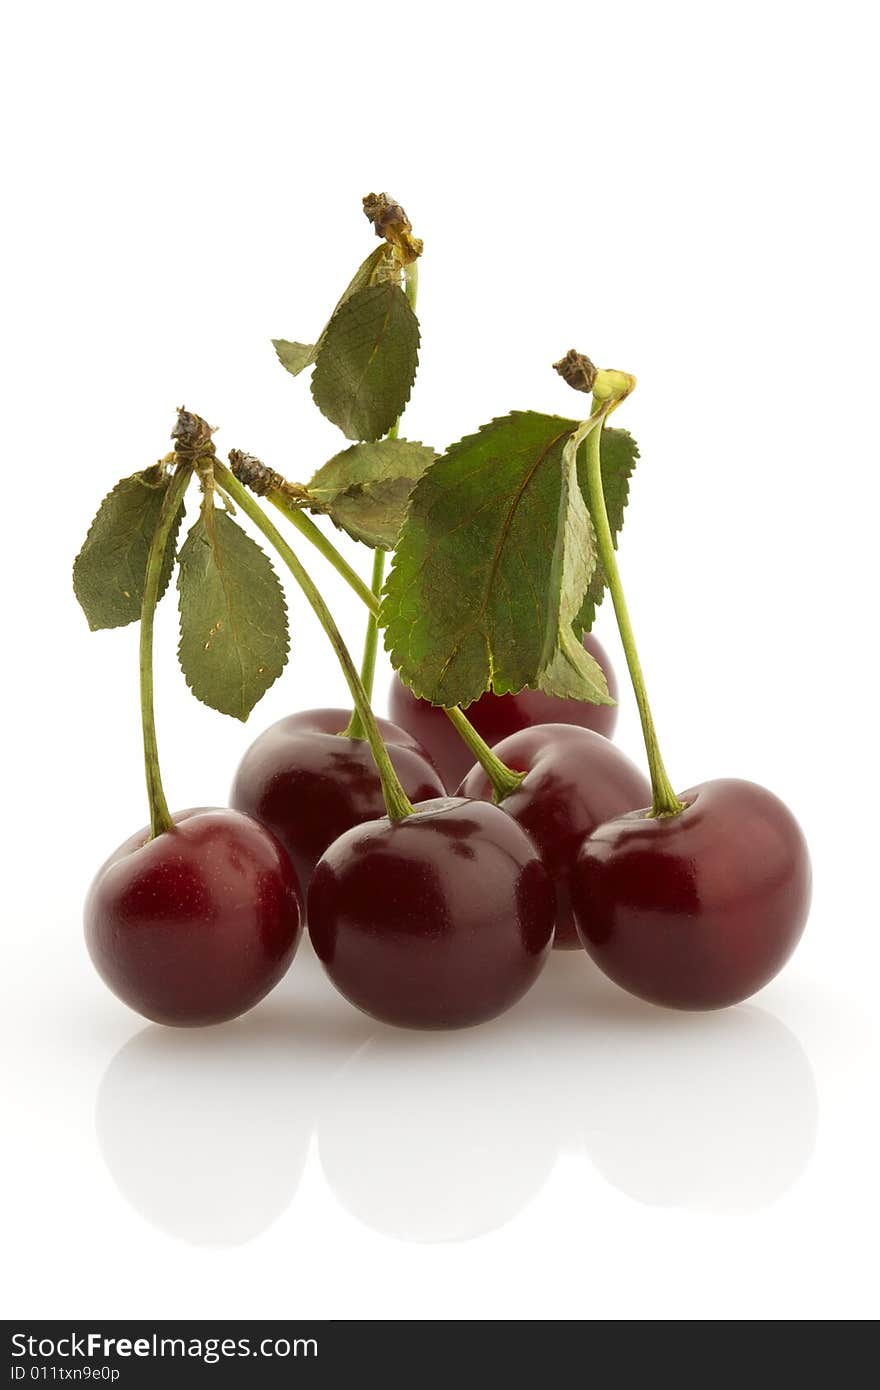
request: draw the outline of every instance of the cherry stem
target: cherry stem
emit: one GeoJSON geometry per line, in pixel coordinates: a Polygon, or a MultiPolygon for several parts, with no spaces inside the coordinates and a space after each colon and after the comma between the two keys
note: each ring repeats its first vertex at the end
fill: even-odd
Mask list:
{"type": "Polygon", "coordinates": [[[150,815],[151,839],[173,828],[173,822],[164,792],[159,765],[154,704],[153,653],[154,621],[164,560],[172,528],[192,472],[191,464],[180,464],[174,474],[165,494],[148,555],[141,612],[139,654],[140,676],[140,698],[145,772],[150,815]]]}
{"type": "Polygon", "coordinates": [[[653,802],[651,814],[655,817],[672,816],[683,810],[685,804],[676,796],[662,760],[641,666],[617,563],[615,547],[606,509],[601,470],[601,438],[605,422],[596,423],[596,413],[609,414],[608,403],[597,407],[591,420],[584,423],[577,432],[581,437],[586,436],[586,456],[589,502],[599,553],[612,601],[640,718],[652,785],[653,802]]]}
{"type": "Polygon", "coordinates": [[[414,809],[398,777],[380,733],[360,676],[339,630],[319,591],[298,558],[256,501],[225,465],[216,459],[213,466],[216,479],[269,542],[290,571],[316,615],[337,656],[363,726],[379,775],[387,812],[390,819],[399,820],[413,813],[414,809]]]}
{"type": "Polygon", "coordinates": [[[525,777],[525,773],[516,771],[507,767],[469,721],[461,709],[457,707],[444,707],[444,712],[487,776],[493,789],[493,799],[496,804],[517,789],[525,777]]]}
{"type": "MultiPolygon", "coordinates": [[[[368,621],[361,666],[361,678],[368,696],[372,697],[378,645],[378,614],[371,611],[368,621]]],[[[384,581],[386,554],[384,550],[378,548],[374,551],[371,581],[371,591],[375,599],[379,602],[384,581]]]]}
{"type": "MultiPolygon", "coordinates": [[[[368,697],[372,699],[378,644],[378,609],[371,609],[367,622],[361,668],[361,680],[368,697]]],[[[371,585],[371,592],[378,603],[382,590],[385,568],[385,552],[378,548],[374,552],[371,585]]],[[[418,288],[418,263],[414,261],[404,267],[405,294],[412,309],[416,308],[418,288]]],[[[358,712],[355,708],[344,734],[352,738],[364,738],[364,732],[358,712]]],[[[397,417],[386,437],[390,440],[397,440],[399,433],[401,416],[397,417]]]]}
{"type": "Polygon", "coordinates": [[[323,556],[361,599],[371,612],[379,613],[379,603],[372,590],[310,517],[288,499],[279,488],[271,488],[265,495],[265,499],[275,507],[323,556]]]}
{"type": "MultiPolygon", "coordinates": [[[[371,606],[367,624],[361,667],[361,681],[368,699],[372,699],[378,644],[378,607],[385,573],[385,552],[378,548],[374,552],[370,591],[377,605],[375,609],[371,606]]],[[[355,708],[343,735],[353,739],[363,739],[365,734],[358,710],[355,708]]]]}

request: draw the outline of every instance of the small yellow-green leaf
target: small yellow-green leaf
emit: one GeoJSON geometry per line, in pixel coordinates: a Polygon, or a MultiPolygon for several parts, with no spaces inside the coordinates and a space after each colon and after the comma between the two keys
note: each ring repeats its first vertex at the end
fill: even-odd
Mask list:
{"type": "Polygon", "coordinates": [[[349,440],[373,441],[387,433],[407,404],[418,364],[419,331],[417,318],[399,285],[387,280],[356,291],[336,310],[320,346],[311,385],[314,400],[324,415],[340,428],[349,440]]]}
{"type": "Polygon", "coordinates": [[[355,539],[375,548],[391,550],[396,544],[409,498],[415,484],[436,457],[434,450],[415,441],[391,439],[356,444],[339,453],[315,473],[308,486],[312,509],[329,515],[333,521],[355,539]]]}
{"type": "Polygon", "coordinates": [[[307,367],[313,364],[316,358],[317,344],[306,344],[273,338],[272,342],[279,360],[288,372],[296,376],[307,367]]]}
{"type": "Polygon", "coordinates": [[[281,585],[265,552],[223,511],[208,506],[192,528],[180,553],[179,590],[180,618],[179,660],[188,684],[198,699],[215,709],[243,720],[285,667],[289,648],[286,605],[281,585]]]}
{"type": "MultiPolygon", "coordinates": [[[[90,527],[84,545],[74,561],[73,574],[74,591],[92,630],[123,626],[140,618],[148,554],[170,479],[163,469],[156,466],[122,479],[104,499],[90,527]]],[[[183,514],[182,505],[173,523],[162,565],[159,598],[166,591],[174,561],[176,540],[183,514]]]]}

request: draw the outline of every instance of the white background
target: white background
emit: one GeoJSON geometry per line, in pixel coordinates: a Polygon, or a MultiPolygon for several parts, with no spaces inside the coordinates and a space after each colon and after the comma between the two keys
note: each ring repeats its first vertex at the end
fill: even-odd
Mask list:
{"type": "MultiPolygon", "coordinates": [[[[876,14],[869,3],[435,5],[104,3],[10,5],[2,41],[3,165],[3,820],[4,1231],[7,1315],[842,1319],[876,1314],[878,823],[876,724],[877,335],[876,14]],[[640,378],[624,417],[643,449],[620,558],[667,763],[679,787],[716,775],[755,777],[795,808],[814,851],[813,918],[791,967],[753,1002],[721,1015],[676,1017],[627,1000],[573,956],[557,958],[528,999],[494,1026],[425,1039],[374,1026],[333,995],[305,946],[279,991],[241,1023],[195,1035],[148,1028],[100,986],[81,945],[80,904],[94,868],[145,819],[138,726],[135,629],[90,635],[70,590],[70,564],[99,499],[117,479],[163,455],[181,401],[219,426],[218,445],[246,447],[300,480],[340,447],[340,437],[275,361],[269,337],[312,338],[353,268],[373,246],[359,198],[385,187],[402,200],[426,246],[421,273],[422,364],[404,432],[440,447],[511,407],[572,413],[573,399],[548,365],[571,345],[640,378]]],[[[294,657],[245,729],[195,704],[174,665],[174,603],[165,601],[158,626],[160,748],[171,805],[223,803],[239,755],[261,727],[293,708],[340,702],[343,688],[311,617],[291,591],[294,657]]],[[[361,643],[358,603],[309,556],[354,647],[361,643]]],[[[619,742],[640,757],[632,699],[624,689],[619,742]]],[[[597,629],[623,670],[610,612],[597,629]]]]}

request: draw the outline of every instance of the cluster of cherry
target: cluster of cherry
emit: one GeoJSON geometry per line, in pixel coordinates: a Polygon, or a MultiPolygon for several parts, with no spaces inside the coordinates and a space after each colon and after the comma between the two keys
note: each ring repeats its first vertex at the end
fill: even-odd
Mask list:
{"type": "MultiPolygon", "coordinates": [[[[552,947],[585,953],[622,988],[657,1004],[693,1010],[732,1005],[767,983],[790,955],[803,929],[811,896],[809,857],[800,828],[780,799],[753,783],[725,779],[673,792],[660,757],[622,590],[603,491],[600,449],[606,415],[635,384],[622,373],[599,373],[583,358],[565,358],[567,379],[575,360],[594,401],[590,420],[559,435],[572,470],[586,441],[585,504],[565,518],[562,546],[582,515],[608,584],[645,733],[650,780],[612,742],[616,687],[607,656],[590,633],[577,632],[587,654],[585,670],[599,672],[603,702],[561,697],[547,679],[540,689],[492,693],[460,710],[419,698],[396,674],[389,702],[394,723],[375,719],[370,698],[382,566],[374,571],[374,601],[363,674],[359,675],[318,592],[241,477],[254,475],[239,455],[231,471],[216,458],[210,430],[200,418],[181,411],[174,450],[151,476],[137,475],[109,496],[74,570],[77,593],[94,627],[141,618],[141,696],[151,827],[130,838],[101,869],[93,883],[85,911],[88,948],[104,981],[145,1017],[167,1024],[198,1025],[228,1020],[255,1005],[284,975],[300,941],[303,920],[331,981],[350,1001],[381,1021],[411,1027],[450,1028],[484,1022],[514,1004],[535,981],[552,947]],[[203,491],[202,515],[181,553],[182,660],[188,631],[194,653],[221,646],[221,631],[239,675],[247,660],[262,675],[270,657],[241,633],[249,618],[246,607],[228,625],[238,636],[226,637],[226,604],[236,584],[211,580],[235,561],[229,515],[215,506],[216,494],[251,517],[301,585],[339,656],[355,708],[310,710],[290,715],[263,733],[243,756],[228,808],[167,812],[157,759],[152,705],[152,615],[175,560],[175,538],[187,482],[196,477],[203,491]],[[130,541],[135,518],[141,557],[130,541]]],[[[355,438],[379,439],[383,417],[399,418],[399,402],[378,377],[372,415],[362,395],[351,403],[338,383],[355,380],[363,394],[363,373],[348,358],[365,350],[361,331],[367,314],[378,311],[383,326],[401,314],[420,247],[388,199],[374,219],[386,259],[371,257],[342,300],[317,346],[282,344],[295,374],[317,360],[328,415],[345,421],[355,438]],[[358,332],[348,333],[346,316],[356,311],[358,332]]],[[[382,451],[347,461],[362,470],[346,494],[347,530],[368,525],[352,518],[363,503],[377,528],[376,498],[399,495],[403,463],[411,467],[414,447],[397,440],[396,424],[381,430],[382,451]]],[[[299,508],[319,496],[316,490],[275,487],[278,504],[325,553],[333,549],[299,508]]],[[[424,481],[442,475],[444,460],[420,463],[420,478],[409,484],[403,517],[424,481]]],[[[252,618],[264,640],[271,594],[252,618]]],[[[195,656],[187,679],[202,694],[195,656]]],[[[557,570],[564,578],[576,569],[564,555],[557,570]]],[[[368,343],[370,371],[377,359],[376,342],[368,343]]]]}

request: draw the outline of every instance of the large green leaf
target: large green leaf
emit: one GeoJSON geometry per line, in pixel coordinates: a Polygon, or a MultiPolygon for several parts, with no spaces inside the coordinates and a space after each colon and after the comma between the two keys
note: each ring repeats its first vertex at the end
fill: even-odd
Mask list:
{"type": "Polygon", "coordinates": [[[319,351],[311,384],[313,397],[320,410],[351,440],[375,441],[388,432],[405,407],[410,394],[418,363],[419,330],[417,318],[399,285],[387,280],[357,291],[334,313],[319,351]]]}
{"type": "MultiPolygon", "coordinates": [[[[73,580],[74,589],[92,630],[122,626],[140,618],[148,554],[171,476],[157,466],[122,479],[104,499],[90,527],[85,542],[74,563],[73,580]]],[[[163,561],[159,593],[160,598],[167,587],[174,561],[177,534],[183,514],[182,504],[173,523],[163,561]]]]}
{"type": "Polygon", "coordinates": [[[191,530],[181,551],[178,582],[180,611],[180,663],[188,684],[197,698],[216,710],[244,720],[286,664],[289,647],[286,606],[283,591],[271,563],[260,547],[223,511],[208,506],[191,530]]]}
{"type": "MultiPolygon", "coordinates": [[[[622,528],[629,492],[629,482],[639,456],[639,451],[635,441],[627,430],[605,427],[602,434],[601,449],[601,469],[606,508],[616,548],[618,531],[622,528]]],[[[595,619],[596,611],[604,596],[606,580],[601,561],[598,556],[585,600],[576,618],[575,627],[578,633],[591,630],[595,619]]],[[[579,477],[581,490],[588,498],[584,448],[579,451],[579,477]]]]}
{"type": "MultiPolygon", "coordinates": [[[[309,344],[279,339],[272,339],[279,361],[294,377],[314,363],[326,337],[329,320],[315,344],[309,344]]],[[[360,265],[335,306],[333,314],[357,291],[376,282],[388,268],[391,255],[389,246],[383,245],[377,247],[360,265]]]]}
{"type": "Polygon", "coordinates": [[[607,700],[607,690],[594,671],[571,663],[565,629],[582,604],[594,561],[592,527],[588,525],[572,458],[563,459],[564,447],[577,422],[527,411],[496,420],[456,444],[426,472],[412,494],[383,601],[382,618],[392,662],[415,693],[442,705],[469,704],[489,687],[500,694],[539,684],[552,693],[607,700]]]}
{"type": "Polygon", "coordinates": [[[390,550],[396,545],[410,495],[417,481],[436,457],[434,450],[415,441],[391,439],[356,444],[339,453],[315,473],[308,486],[311,508],[329,515],[333,521],[355,539],[375,548],[390,550]]]}

